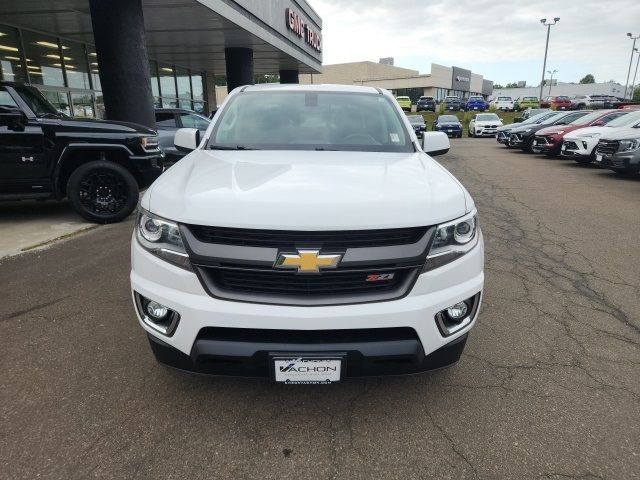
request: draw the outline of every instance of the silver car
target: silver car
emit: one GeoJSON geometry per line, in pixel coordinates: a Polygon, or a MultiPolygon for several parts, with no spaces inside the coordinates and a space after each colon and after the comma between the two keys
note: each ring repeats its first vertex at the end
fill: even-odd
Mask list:
{"type": "Polygon", "coordinates": [[[159,138],[159,145],[166,155],[165,159],[165,163],[169,166],[181,159],[186,154],[176,149],[174,143],[175,132],[181,128],[197,128],[203,136],[210,123],[209,119],[188,109],[172,108],[161,108],[155,110],[156,128],[159,138]]]}

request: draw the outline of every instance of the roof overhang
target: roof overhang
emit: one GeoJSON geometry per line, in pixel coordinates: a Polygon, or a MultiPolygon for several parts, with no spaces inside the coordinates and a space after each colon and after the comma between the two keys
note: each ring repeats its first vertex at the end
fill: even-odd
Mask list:
{"type": "MultiPolygon", "coordinates": [[[[322,55],[287,27],[286,14],[287,8],[293,9],[312,28],[320,34],[322,25],[321,19],[304,0],[142,0],[148,53],[150,58],[167,63],[216,74],[225,74],[225,62],[224,51],[226,47],[244,47],[253,49],[255,74],[277,73],[281,69],[297,70],[301,73],[316,73],[321,71],[322,55]]],[[[0,12],[0,22],[90,44],[94,43],[88,0],[3,0],[0,12]]]]}

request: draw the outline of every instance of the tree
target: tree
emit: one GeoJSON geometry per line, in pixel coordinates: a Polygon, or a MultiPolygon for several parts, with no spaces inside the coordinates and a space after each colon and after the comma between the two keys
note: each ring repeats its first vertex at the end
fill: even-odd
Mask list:
{"type": "Polygon", "coordinates": [[[587,74],[578,82],[581,84],[591,84],[595,83],[595,79],[593,75],[591,74],[587,74]]]}
{"type": "Polygon", "coordinates": [[[493,89],[502,89],[504,88],[503,85],[499,84],[498,85],[497,83],[493,85],[493,89]]]}
{"type": "Polygon", "coordinates": [[[640,85],[639,85],[635,87],[633,92],[632,101],[639,102],[640,102],[640,85]]]}
{"type": "Polygon", "coordinates": [[[255,75],[255,82],[256,84],[265,83],[279,83],[280,79],[280,75],[270,74],[258,74],[260,75],[255,75]]]}
{"type": "Polygon", "coordinates": [[[505,88],[518,88],[518,86],[517,82],[512,82],[514,83],[508,83],[505,88]]]}

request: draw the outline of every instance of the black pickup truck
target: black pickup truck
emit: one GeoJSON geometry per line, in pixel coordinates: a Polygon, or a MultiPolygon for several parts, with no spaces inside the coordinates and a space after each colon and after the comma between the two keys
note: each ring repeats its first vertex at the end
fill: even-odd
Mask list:
{"type": "Polygon", "coordinates": [[[159,147],[157,133],[146,127],[131,123],[71,118],[56,110],[34,86],[0,81],[0,200],[36,199],[41,200],[60,200],[67,197],[79,215],[88,220],[98,223],[118,222],[127,217],[136,207],[140,190],[147,187],[163,172],[163,154],[159,147]]]}

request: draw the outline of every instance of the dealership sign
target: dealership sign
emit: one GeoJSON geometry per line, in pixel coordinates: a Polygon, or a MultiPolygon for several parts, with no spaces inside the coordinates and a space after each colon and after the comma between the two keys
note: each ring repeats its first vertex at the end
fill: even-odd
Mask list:
{"type": "Polygon", "coordinates": [[[300,15],[290,8],[286,8],[286,21],[288,29],[295,33],[298,37],[303,38],[308,45],[318,52],[321,52],[322,45],[321,42],[321,35],[302,19],[300,15]]]}
{"type": "Polygon", "coordinates": [[[457,77],[456,75],[456,81],[461,82],[470,82],[470,78],[466,76],[462,76],[458,75],[457,77]]]}

